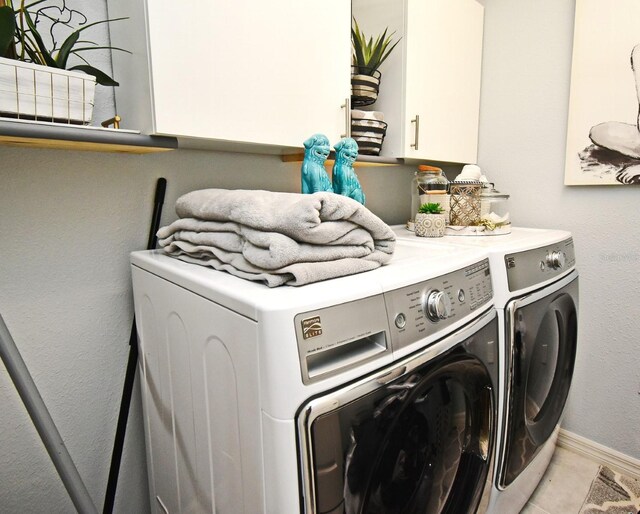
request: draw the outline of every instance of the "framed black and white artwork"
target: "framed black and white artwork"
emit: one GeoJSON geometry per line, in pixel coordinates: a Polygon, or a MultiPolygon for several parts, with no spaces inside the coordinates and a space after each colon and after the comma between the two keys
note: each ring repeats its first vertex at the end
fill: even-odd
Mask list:
{"type": "Polygon", "coordinates": [[[576,0],[576,6],[565,168],[565,185],[613,185],[640,184],[640,0],[576,0]]]}

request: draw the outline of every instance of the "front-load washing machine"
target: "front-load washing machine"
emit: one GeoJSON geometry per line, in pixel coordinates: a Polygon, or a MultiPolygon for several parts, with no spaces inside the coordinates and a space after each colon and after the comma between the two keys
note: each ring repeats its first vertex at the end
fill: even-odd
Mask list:
{"type": "Polygon", "coordinates": [[[495,477],[489,511],[498,514],[519,513],[537,486],[552,457],[562,416],[572,377],[577,345],[578,281],[573,241],[568,231],[514,228],[510,234],[495,236],[448,236],[433,242],[419,238],[402,227],[394,227],[399,240],[419,242],[428,248],[445,243],[489,252],[494,290],[494,301],[500,319],[500,389],[499,422],[495,477]]]}
{"type": "Polygon", "coordinates": [[[398,243],[392,262],[376,270],[299,287],[270,288],[214,270],[176,260],[157,251],[135,253],[131,256],[150,491],[153,512],[272,513],[472,513],[486,510],[492,479],[497,414],[498,330],[488,257],[480,252],[451,247],[429,250],[411,243],[398,243]]]}

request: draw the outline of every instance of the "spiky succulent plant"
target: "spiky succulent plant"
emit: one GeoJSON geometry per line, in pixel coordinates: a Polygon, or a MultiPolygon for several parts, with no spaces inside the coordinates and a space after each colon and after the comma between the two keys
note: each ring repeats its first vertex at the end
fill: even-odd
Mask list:
{"type": "Polygon", "coordinates": [[[364,75],[372,75],[388,57],[391,52],[400,41],[399,38],[394,44],[393,39],[394,32],[387,36],[388,26],[374,41],[372,36],[367,37],[360,29],[354,16],[351,33],[352,35],[353,59],[353,63],[358,69],[358,73],[364,75]]]}

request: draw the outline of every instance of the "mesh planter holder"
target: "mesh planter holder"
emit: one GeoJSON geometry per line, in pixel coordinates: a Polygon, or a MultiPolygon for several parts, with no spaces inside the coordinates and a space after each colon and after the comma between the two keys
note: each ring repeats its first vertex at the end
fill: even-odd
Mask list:
{"type": "Polygon", "coordinates": [[[369,120],[352,119],[351,126],[351,137],[358,143],[359,153],[365,155],[379,155],[386,134],[387,126],[387,122],[376,120],[369,120]]]}
{"type": "Polygon", "coordinates": [[[474,225],[478,223],[480,219],[481,207],[480,192],[482,187],[482,183],[478,181],[463,181],[457,182],[455,181],[450,183],[451,204],[450,217],[450,224],[454,226],[465,226],[474,225]]]}
{"type": "Polygon", "coordinates": [[[370,69],[356,66],[351,66],[351,105],[354,107],[366,106],[375,103],[378,96],[381,77],[381,73],[377,70],[370,72],[370,69]]]}

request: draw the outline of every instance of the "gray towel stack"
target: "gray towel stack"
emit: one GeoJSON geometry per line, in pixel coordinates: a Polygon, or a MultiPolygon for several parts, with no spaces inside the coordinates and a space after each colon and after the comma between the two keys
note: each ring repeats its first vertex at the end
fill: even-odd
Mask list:
{"type": "Polygon", "coordinates": [[[188,262],[210,266],[249,280],[261,281],[272,287],[285,284],[298,286],[318,281],[372,270],[388,262],[394,251],[395,235],[388,226],[361,204],[347,197],[327,192],[309,195],[253,190],[206,189],[185,194],[176,201],[176,212],[180,219],[158,231],[159,243],[167,254],[188,262]]]}

